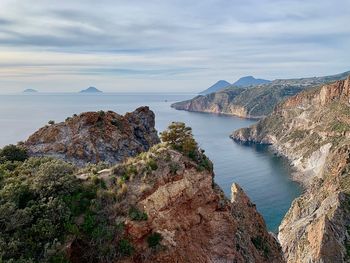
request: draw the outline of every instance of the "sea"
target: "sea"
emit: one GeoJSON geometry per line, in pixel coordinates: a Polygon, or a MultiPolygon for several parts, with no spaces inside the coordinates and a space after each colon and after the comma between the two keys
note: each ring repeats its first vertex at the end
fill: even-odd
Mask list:
{"type": "Polygon", "coordinates": [[[215,181],[224,191],[229,199],[231,195],[230,189],[233,182],[237,183],[243,188],[264,218],[269,230],[276,233],[280,224],[292,201],[301,194],[302,188],[290,179],[292,171],[287,161],[271,152],[266,146],[258,145],[244,146],[234,142],[228,137],[234,130],[254,124],[255,121],[224,115],[179,111],[169,107],[172,103],[192,98],[197,94],[161,93],[113,93],[91,94],[67,93],[36,93],[32,94],[18,94],[0,95],[0,147],[26,140],[29,135],[52,120],[56,122],[64,121],[66,117],[88,111],[111,110],[121,114],[132,111],[141,106],[148,106],[156,114],[156,127],[159,132],[163,131],[172,121],[180,121],[191,127],[196,140],[214,164],[215,181]]]}

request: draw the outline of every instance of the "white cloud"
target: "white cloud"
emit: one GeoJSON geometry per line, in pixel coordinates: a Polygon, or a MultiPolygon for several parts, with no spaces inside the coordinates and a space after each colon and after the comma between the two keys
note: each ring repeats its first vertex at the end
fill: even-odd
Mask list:
{"type": "Polygon", "coordinates": [[[49,91],[79,89],[88,85],[94,85],[104,90],[117,91],[174,91],[195,91],[205,88],[218,79],[233,81],[242,75],[255,75],[259,77],[270,78],[309,76],[328,74],[349,70],[350,27],[348,27],[350,6],[349,0],[324,1],[278,0],[236,0],[232,1],[218,0],[187,1],[183,0],[166,1],[162,0],[96,1],[60,1],[59,5],[51,1],[27,1],[1,0],[0,5],[0,91],[17,91],[29,86],[38,87],[49,91]]]}

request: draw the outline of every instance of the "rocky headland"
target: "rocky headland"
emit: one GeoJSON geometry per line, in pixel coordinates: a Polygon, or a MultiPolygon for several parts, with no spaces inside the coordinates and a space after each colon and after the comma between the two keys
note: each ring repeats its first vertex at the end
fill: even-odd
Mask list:
{"type": "Polygon", "coordinates": [[[268,262],[277,263],[284,262],[281,248],[276,238],[267,231],[264,220],[242,189],[236,184],[232,184],[232,196],[230,201],[214,182],[213,165],[195,141],[190,128],[181,123],[173,123],[161,134],[162,144],[154,128],[154,114],[145,106],[123,116],[110,112],[89,112],[68,118],[65,122],[44,127],[35,133],[23,144],[17,146],[11,145],[0,150],[0,254],[2,262],[202,262],[268,262]]]}
{"type": "Polygon", "coordinates": [[[280,227],[278,237],[287,260],[291,263],[304,262],[349,262],[350,258],[350,173],[350,76],[347,79],[330,84],[308,90],[288,99],[277,106],[272,114],[263,119],[255,125],[235,131],[231,137],[236,141],[242,143],[255,143],[270,144],[274,150],[288,158],[295,169],[294,179],[302,183],[306,192],[293,202],[280,227]]]}
{"type": "Polygon", "coordinates": [[[160,142],[155,127],[155,114],[147,107],[140,107],[133,112],[128,113],[123,116],[111,111],[87,112],[69,117],[63,122],[55,124],[54,121],[40,129],[28,138],[24,143],[24,147],[27,149],[30,156],[49,156],[62,159],[80,166],[90,163],[106,162],[112,164],[119,162],[130,156],[134,156],[144,151],[146,151],[152,146],[160,142]]]}
{"type": "Polygon", "coordinates": [[[107,178],[107,184],[113,184],[113,180],[131,167],[134,172],[126,183],[127,189],[122,201],[118,204],[121,209],[127,209],[132,205],[147,215],[147,219],[137,221],[123,215],[118,219],[125,222],[125,234],[132,243],[135,250],[132,257],[122,262],[283,262],[280,246],[273,236],[268,233],[263,219],[249,199],[238,185],[232,184],[232,197],[231,201],[227,199],[222,191],[213,181],[214,174],[210,167],[204,169],[199,163],[177,151],[171,149],[163,144],[154,147],[148,152],[130,160],[126,163],[115,167],[107,178]],[[149,237],[156,233],[160,237],[158,249],[149,248],[149,237]],[[152,167],[148,166],[153,163],[152,167]]]}
{"type": "Polygon", "coordinates": [[[281,79],[251,87],[240,87],[232,86],[222,90],[209,94],[196,96],[196,97],[190,100],[175,103],[171,105],[174,109],[181,110],[233,115],[244,118],[261,118],[271,113],[276,105],[282,101],[301,92],[324,84],[329,83],[346,78],[349,74],[349,72],[329,76],[295,79],[281,79]]]}

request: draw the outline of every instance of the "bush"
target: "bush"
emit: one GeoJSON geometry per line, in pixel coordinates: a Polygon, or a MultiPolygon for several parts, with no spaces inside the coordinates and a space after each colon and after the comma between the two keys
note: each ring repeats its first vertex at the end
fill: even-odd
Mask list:
{"type": "Polygon", "coordinates": [[[152,169],[150,170],[154,170],[153,171],[158,169],[158,167],[157,162],[153,159],[149,159],[148,164],[147,162],[148,166],[152,169]]]}
{"type": "Polygon", "coordinates": [[[14,171],[6,171],[7,175],[0,186],[0,253],[3,261],[15,260],[14,262],[22,260],[38,262],[47,261],[50,256],[48,252],[56,250],[56,243],[62,241],[66,233],[65,226],[73,223],[72,212],[69,205],[63,197],[73,195],[79,190],[81,184],[72,174],[74,170],[72,166],[62,161],[58,161],[47,158],[34,158],[29,159],[25,162],[17,165],[14,171]]]}
{"type": "Polygon", "coordinates": [[[120,253],[124,256],[129,256],[133,253],[134,249],[130,242],[129,241],[125,239],[121,239],[118,244],[118,248],[120,253]]]}
{"type": "Polygon", "coordinates": [[[135,207],[131,207],[129,210],[129,216],[131,220],[138,221],[145,221],[149,218],[148,217],[146,213],[141,211],[137,208],[135,207]]]}
{"type": "Polygon", "coordinates": [[[10,162],[18,161],[22,162],[26,160],[28,157],[28,155],[27,150],[21,147],[17,146],[11,144],[11,145],[6,146],[1,150],[0,151],[0,162],[2,159],[2,162],[7,161],[12,161],[10,162]]]}
{"type": "Polygon", "coordinates": [[[55,121],[54,120],[50,120],[49,122],[48,120],[48,124],[53,125],[55,124],[55,121]]]}
{"type": "Polygon", "coordinates": [[[162,239],[163,239],[160,233],[155,232],[148,236],[147,240],[149,247],[153,248],[159,245],[162,239]]]}

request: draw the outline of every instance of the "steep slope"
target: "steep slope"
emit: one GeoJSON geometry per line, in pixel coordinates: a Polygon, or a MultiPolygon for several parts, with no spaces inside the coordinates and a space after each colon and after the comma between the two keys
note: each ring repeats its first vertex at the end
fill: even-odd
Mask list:
{"type": "Polygon", "coordinates": [[[232,201],[227,200],[222,191],[213,182],[213,171],[209,160],[199,150],[196,158],[188,157],[164,144],[158,144],[149,150],[112,168],[100,170],[101,165],[89,165],[79,170],[71,164],[53,158],[43,157],[35,157],[13,161],[0,160],[0,248],[1,262],[70,262],[74,263],[87,262],[251,262],[283,262],[280,247],[277,242],[266,230],[265,223],[241,188],[234,184],[232,188],[232,201]]]}
{"type": "MultiPolygon", "coordinates": [[[[275,239],[267,232],[265,224],[261,216],[240,187],[234,184],[232,188],[232,201],[227,200],[223,192],[213,182],[213,173],[210,167],[203,169],[199,163],[168,147],[163,144],[152,147],[150,151],[128,161],[100,174],[109,189],[115,187],[126,190],[120,194],[119,201],[112,207],[115,209],[113,221],[122,222],[124,226],[122,236],[133,248],[133,253],[121,262],[283,262],[279,245],[275,239]]],[[[81,245],[75,243],[71,248],[71,258],[75,258],[75,262],[81,262],[81,251],[76,249],[81,245]]]]}
{"type": "Polygon", "coordinates": [[[31,156],[51,156],[65,160],[81,166],[87,163],[97,163],[101,161],[113,163],[123,160],[127,157],[134,156],[143,151],[147,151],[151,146],[159,142],[159,138],[155,129],[155,117],[153,112],[147,107],[141,107],[132,112],[122,116],[116,113],[110,111],[106,112],[88,112],[69,118],[64,122],[43,127],[33,134],[28,139],[24,144],[31,156]]]}
{"type": "Polygon", "coordinates": [[[231,85],[230,83],[224,80],[220,80],[213,85],[207,89],[199,93],[200,94],[204,95],[219,91],[220,90],[225,88],[231,85]]]}
{"type": "Polygon", "coordinates": [[[257,79],[252,76],[246,76],[239,79],[231,85],[233,86],[240,87],[246,87],[253,86],[270,83],[272,81],[263,79],[257,79]]]}
{"type": "Polygon", "coordinates": [[[323,77],[306,78],[298,79],[275,80],[269,83],[250,88],[245,88],[237,89],[237,87],[231,87],[213,94],[209,94],[205,96],[197,96],[191,100],[175,103],[171,105],[174,109],[192,111],[216,113],[228,114],[246,118],[260,118],[267,115],[272,112],[274,107],[280,102],[289,97],[293,96],[302,91],[317,86],[334,81],[344,79],[350,74],[350,72],[346,72],[341,74],[323,77]]]}
{"type": "Polygon", "coordinates": [[[238,130],[231,136],[235,141],[246,143],[258,143],[271,144],[275,150],[288,158],[296,170],[294,178],[304,184],[306,191],[303,195],[295,200],[280,227],[278,236],[285,254],[289,262],[350,262],[350,129],[350,76],[346,80],[340,81],[300,93],[277,106],[272,114],[251,127],[238,130]]]}

